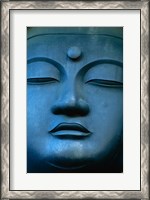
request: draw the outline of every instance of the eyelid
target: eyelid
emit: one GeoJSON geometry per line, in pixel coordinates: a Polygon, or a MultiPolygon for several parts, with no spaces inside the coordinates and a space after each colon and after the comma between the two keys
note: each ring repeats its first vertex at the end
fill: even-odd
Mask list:
{"type": "Polygon", "coordinates": [[[103,86],[108,87],[123,87],[123,83],[118,81],[111,80],[97,79],[91,79],[87,81],[84,83],[89,83],[95,85],[103,86]]]}
{"type": "Polygon", "coordinates": [[[98,64],[90,68],[86,73],[84,79],[85,82],[89,80],[96,79],[110,80],[116,82],[114,81],[119,82],[121,82],[122,84],[123,80],[123,68],[117,65],[110,63],[100,63],[102,64],[98,64]]]}
{"type": "Polygon", "coordinates": [[[60,72],[56,67],[56,66],[50,63],[41,61],[37,61],[35,62],[36,61],[29,63],[27,67],[27,78],[38,78],[49,77],[54,78],[59,80],[60,78],[60,72]]]}
{"type": "Polygon", "coordinates": [[[37,77],[33,78],[28,78],[27,81],[28,84],[46,84],[54,82],[59,82],[59,80],[54,78],[48,77],[37,77]]]}

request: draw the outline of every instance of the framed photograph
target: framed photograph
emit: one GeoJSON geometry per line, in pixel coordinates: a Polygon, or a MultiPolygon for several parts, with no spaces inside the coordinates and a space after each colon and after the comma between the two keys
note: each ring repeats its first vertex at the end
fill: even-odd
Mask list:
{"type": "Polygon", "coordinates": [[[64,1],[1,1],[1,8],[1,92],[2,96],[1,103],[1,199],[122,199],[149,199],[149,63],[149,1],[64,1]]]}

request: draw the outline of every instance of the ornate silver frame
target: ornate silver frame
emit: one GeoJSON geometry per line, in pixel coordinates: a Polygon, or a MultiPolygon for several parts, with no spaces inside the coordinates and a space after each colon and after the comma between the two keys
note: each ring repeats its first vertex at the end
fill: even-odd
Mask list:
{"type": "Polygon", "coordinates": [[[1,60],[1,118],[1,186],[1,199],[59,199],[87,199],[85,198],[94,199],[149,199],[149,155],[149,11],[150,5],[149,1],[104,1],[43,1],[6,1],[1,2],[1,60]],[[9,111],[10,107],[9,102],[9,38],[9,13],[10,9],[136,9],[140,10],[141,14],[141,190],[139,191],[10,191],[9,186],[9,128],[9,111]]]}

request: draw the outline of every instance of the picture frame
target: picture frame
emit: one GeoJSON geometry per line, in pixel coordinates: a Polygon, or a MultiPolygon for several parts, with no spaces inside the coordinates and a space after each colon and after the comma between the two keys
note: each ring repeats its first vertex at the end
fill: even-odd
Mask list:
{"type": "Polygon", "coordinates": [[[74,1],[2,1],[1,4],[1,39],[2,43],[1,52],[1,199],[72,199],[113,199],[149,199],[149,128],[149,20],[148,16],[149,10],[149,1],[74,1]],[[12,137],[11,132],[12,122],[13,120],[11,114],[14,105],[11,103],[11,96],[14,91],[11,91],[11,83],[10,79],[12,79],[11,70],[12,59],[10,59],[10,53],[13,49],[15,45],[10,45],[10,39],[12,32],[10,32],[13,19],[11,11],[35,10],[49,10],[64,10],[65,12],[73,10],[115,10],[113,11],[122,10],[127,11],[138,10],[140,14],[140,51],[140,89],[140,135],[140,189],[136,190],[131,189],[121,190],[116,190],[112,189],[106,190],[95,189],[83,190],[63,190],[58,189],[56,190],[39,190],[41,189],[25,190],[20,189],[11,190],[10,176],[13,182],[13,170],[9,169],[13,158],[12,159],[11,143],[12,137]]]}

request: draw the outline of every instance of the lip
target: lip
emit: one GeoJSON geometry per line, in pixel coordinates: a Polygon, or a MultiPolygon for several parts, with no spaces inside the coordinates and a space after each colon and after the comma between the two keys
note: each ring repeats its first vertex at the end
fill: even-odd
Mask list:
{"type": "Polygon", "coordinates": [[[78,123],[61,123],[59,124],[49,131],[49,133],[50,133],[55,136],[82,136],[84,137],[89,135],[92,133],[89,130],[82,125],[78,123]]]}

